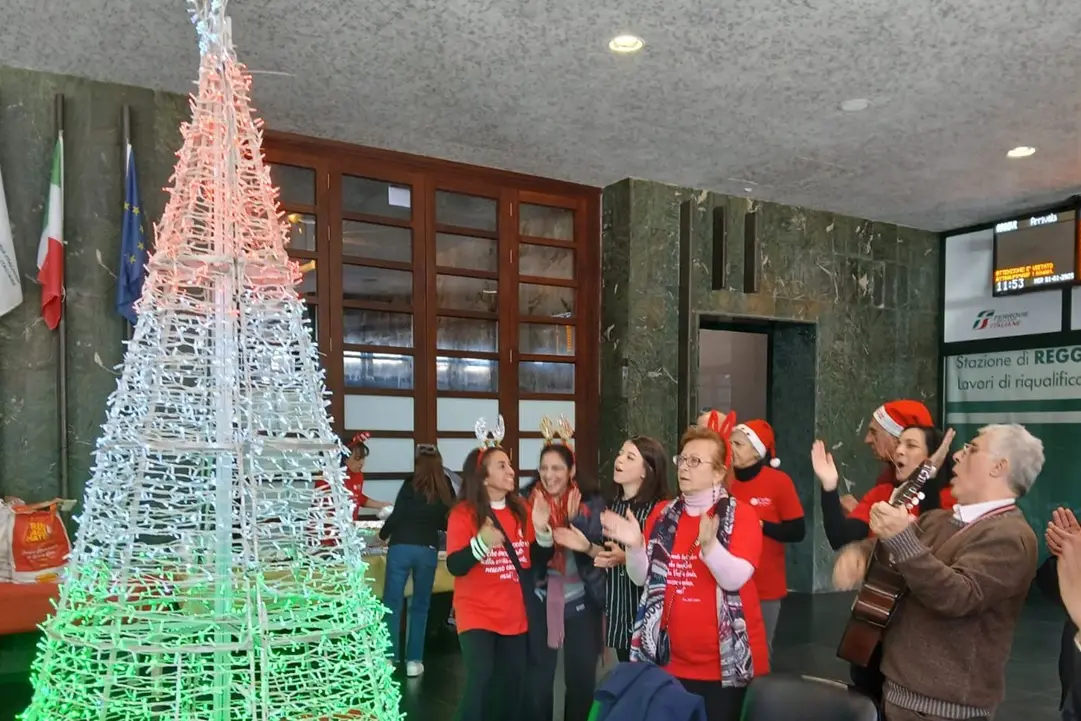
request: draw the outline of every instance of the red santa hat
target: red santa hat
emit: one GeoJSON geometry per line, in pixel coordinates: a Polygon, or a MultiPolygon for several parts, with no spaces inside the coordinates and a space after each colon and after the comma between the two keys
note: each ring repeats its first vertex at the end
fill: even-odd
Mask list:
{"type": "Polygon", "coordinates": [[[900,436],[904,428],[911,426],[932,426],[933,422],[930,412],[924,404],[918,401],[902,399],[888,402],[877,408],[874,412],[872,417],[887,433],[896,438],[900,436]]]}
{"type": "Polygon", "coordinates": [[[760,457],[764,459],[768,457],[770,466],[776,468],[780,466],[780,461],[776,456],[774,432],[769,423],[763,420],[756,419],[737,426],[736,429],[741,431],[747,438],[760,457]]]}

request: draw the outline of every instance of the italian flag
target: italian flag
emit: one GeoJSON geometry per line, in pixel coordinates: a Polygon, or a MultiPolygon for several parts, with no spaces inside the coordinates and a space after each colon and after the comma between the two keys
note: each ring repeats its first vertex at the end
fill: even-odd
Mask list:
{"type": "Polygon", "coordinates": [[[50,330],[55,330],[60,322],[62,313],[64,289],[63,210],[63,132],[58,135],[53,159],[48,199],[46,205],[44,225],[39,245],[37,260],[38,272],[37,278],[42,287],[42,315],[50,330]]]}

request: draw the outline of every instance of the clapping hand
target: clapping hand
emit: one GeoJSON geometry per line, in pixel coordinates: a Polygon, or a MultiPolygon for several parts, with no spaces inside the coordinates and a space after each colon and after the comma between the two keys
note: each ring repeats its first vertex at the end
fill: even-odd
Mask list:
{"type": "Polygon", "coordinates": [[[574,551],[585,553],[589,551],[591,544],[582,531],[572,525],[564,527],[559,527],[552,530],[555,543],[564,548],[574,551]]]}
{"type": "Polygon", "coordinates": [[[868,562],[868,556],[864,549],[858,544],[853,544],[843,549],[837,558],[833,573],[833,581],[835,589],[840,591],[854,589],[863,579],[866,573],[868,562]]]}
{"type": "Polygon", "coordinates": [[[644,545],[641,528],[632,512],[628,509],[625,515],[621,516],[611,511],[605,511],[600,515],[604,536],[620,543],[626,548],[638,548],[644,545]]]}
{"type": "Polygon", "coordinates": [[[491,518],[487,518],[481,528],[478,534],[481,540],[488,549],[492,549],[501,546],[505,543],[505,536],[494,524],[491,518]]]}
{"type": "Polygon", "coordinates": [[[817,439],[812,446],[811,455],[812,468],[824,491],[829,492],[838,488],[839,474],[831,454],[826,449],[824,442],[817,439]]]}
{"type": "Polygon", "coordinates": [[[1071,510],[1060,507],[1052,513],[1052,520],[1048,525],[1045,535],[1045,540],[1049,550],[1054,556],[1061,558],[1064,542],[1068,536],[1077,536],[1081,531],[1081,526],[1071,510]]]}
{"type": "Polygon", "coordinates": [[[944,462],[950,450],[952,442],[955,437],[955,432],[952,428],[945,431],[942,442],[931,457],[929,462],[937,469],[941,469],[944,462]]]}
{"type": "Polygon", "coordinates": [[[1071,619],[1075,625],[1081,625],[1081,534],[1062,531],[1057,526],[1053,526],[1058,536],[1060,548],[1057,567],[1059,583],[1060,597],[1071,619]]]}
{"type": "Polygon", "coordinates": [[[718,539],[717,538],[718,531],[720,527],[720,519],[716,514],[708,515],[704,514],[700,517],[699,524],[699,528],[697,541],[702,553],[706,553],[718,539]]]}
{"type": "Polygon", "coordinates": [[[543,494],[537,493],[533,495],[532,512],[532,520],[535,532],[546,534],[550,532],[550,508],[543,494]]]}
{"type": "Polygon", "coordinates": [[[626,556],[619,544],[611,541],[604,542],[604,550],[599,552],[594,561],[594,566],[602,568],[613,568],[626,564],[626,556]]]}

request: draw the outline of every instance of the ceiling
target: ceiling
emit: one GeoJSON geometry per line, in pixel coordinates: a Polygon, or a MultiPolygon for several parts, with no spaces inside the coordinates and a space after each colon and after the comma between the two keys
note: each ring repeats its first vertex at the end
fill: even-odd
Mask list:
{"type": "MultiPolygon", "coordinates": [[[[253,91],[257,108],[272,128],[603,186],[629,176],[737,194],[935,230],[961,227],[1060,200],[1081,189],[1078,125],[1081,100],[1081,17],[1074,0],[422,0],[302,0],[232,0],[229,5],[239,57],[257,72],[253,91]],[[607,41],[622,31],[643,36],[647,46],[634,56],[611,53],[607,41]],[[844,113],[838,105],[851,97],[871,100],[866,112],[844,113]],[[1018,144],[1037,147],[1034,157],[1010,161],[1004,153],[1018,144]]],[[[196,42],[184,0],[3,0],[0,63],[175,92],[190,92],[197,69],[196,42]]]]}

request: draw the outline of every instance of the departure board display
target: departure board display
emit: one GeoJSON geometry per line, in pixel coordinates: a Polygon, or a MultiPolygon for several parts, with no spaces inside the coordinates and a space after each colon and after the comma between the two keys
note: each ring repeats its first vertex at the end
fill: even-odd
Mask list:
{"type": "Polygon", "coordinates": [[[994,233],[993,296],[997,297],[1074,285],[1077,271],[1078,251],[1078,213],[1075,209],[1038,214],[995,224],[994,233]]]}

